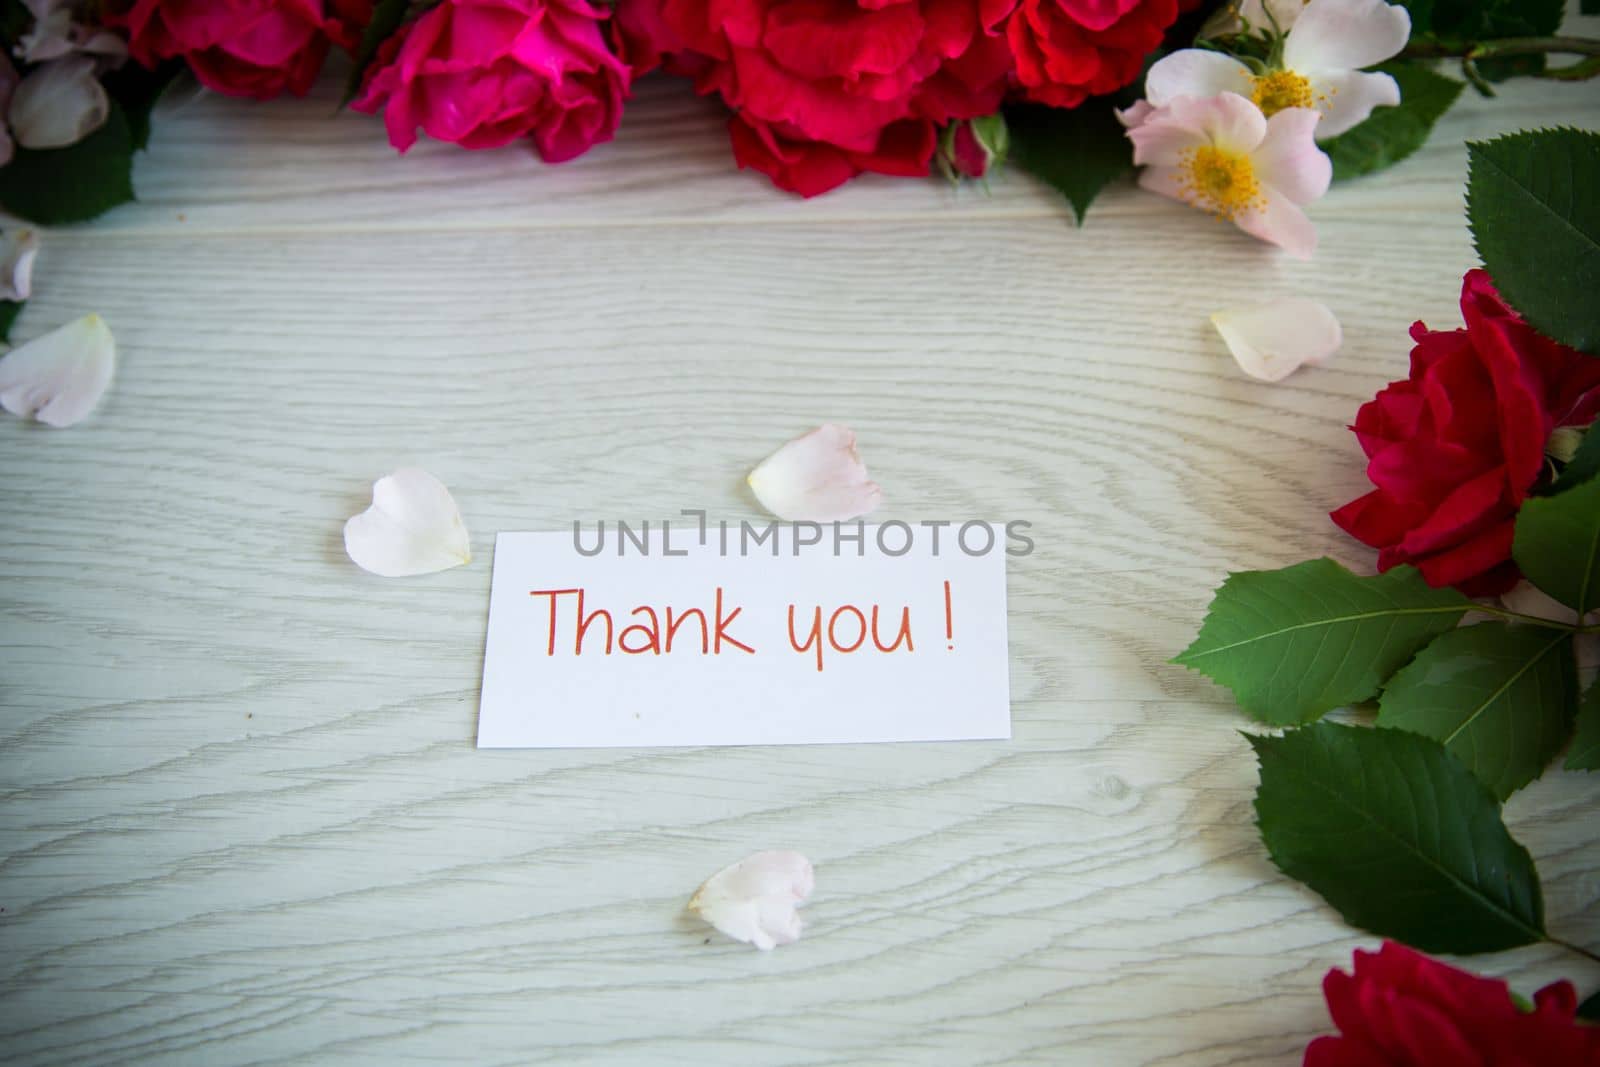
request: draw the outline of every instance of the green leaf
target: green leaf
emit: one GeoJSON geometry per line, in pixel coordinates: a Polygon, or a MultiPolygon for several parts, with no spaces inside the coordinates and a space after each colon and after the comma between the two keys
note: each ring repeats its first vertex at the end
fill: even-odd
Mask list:
{"type": "Polygon", "coordinates": [[[1513,557],[1527,578],[1541,590],[1583,615],[1600,606],[1600,476],[1554,496],[1530,497],[1524,502],[1516,521],[1513,557]]]}
{"type": "Polygon", "coordinates": [[[1107,185],[1133,171],[1132,146],[1115,114],[1111,98],[1093,98],[1079,107],[1068,110],[1026,105],[1006,110],[1006,117],[1011,136],[1011,159],[1022,169],[1036,176],[1064,195],[1071,202],[1078,224],[1082,224],[1091,203],[1107,185]]]}
{"type": "Polygon", "coordinates": [[[25,301],[7,301],[0,301],[0,343],[9,343],[11,330],[19,313],[25,305],[25,301]]]}
{"type": "Polygon", "coordinates": [[[1584,435],[1571,459],[1566,464],[1561,473],[1551,485],[1547,495],[1558,495],[1600,475],[1600,431],[1592,425],[1584,435]]]}
{"type": "Polygon", "coordinates": [[[128,122],[119,104],[112,102],[106,123],[84,140],[63,149],[31,150],[18,147],[11,163],[0,170],[0,205],[26,220],[48,225],[70,223],[91,219],[118,205],[133,199],[131,172],[133,147],[128,122]]]}
{"type": "Polygon", "coordinates": [[[1468,212],[1477,250],[1503,296],[1537,329],[1556,340],[1588,352],[1600,351],[1600,279],[1600,181],[1600,135],[1571,129],[1524,131],[1487,142],[1469,142],[1468,212]]]}
{"type": "Polygon", "coordinates": [[[366,71],[383,42],[398,30],[410,6],[411,0],[377,0],[373,7],[372,16],[364,30],[354,57],[354,67],[338,106],[342,109],[352,101],[360,91],[366,71]]]}
{"type": "MultiPolygon", "coordinates": [[[[1600,1023],[1600,990],[1581,1002],[1577,1010],[1577,1017],[1593,1022],[1600,1023]]],[[[1600,0],[1594,0],[1594,10],[1590,9],[1590,0],[1584,0],[1583,12],[1587,14],[1594,13],[1600,13],[1600,0]]]]}
{"type": "Polygon", "coordinates": [[[1389,681],[1382,695],[1377,725],[1412,731],[1438,740],[1501,799],[1505,798],[1538,776],[1570,738],[1579,693],[1570,631],[1488,622],[1448,632],[1435,639],[1389,681]]]}
{"type": "Polygon", "coordinates": [[[1544,939],[1542,894],[1531,856],[1506,832],[1494,796],[1436,741],[1410,732],[1319,723],[1276,737],[1250,737],[1260,761],[1261,777],[1255,805],[1263,838],[1277,867],[1322,895],[1352,925],[1430,952],[1469,953],[1496,951],[1544,939]]]}
{"type": "Polygon", "coordinates": [[[1576,736],[1564,764],[1566,769],[1587,771],[1600,770],[1600,679],[1589,686],[1577,714],[1577,727],[1576,736]]]}
{"type": "Polygon", "coordinates": [[[128,123],[130,140],[134,151],[143,151],[149,141],[151,112],[162,94],[180,74],[187,69],[183,59],[172,59],[149,69],[132,62],[125,63],[121,68],[106,75],[102,80],[109,95],[120,104],[128,123]]]}
{"type": "Polygon", "coordinates": [[[1417,64],[1397,62],[1380,65],[1377,69],[1393,76],[1401,89],[1401,102],[1397,107],[1379,107],[1363,123],[1319,145],[1332,159],[1334,180],[1343,180],[1385,169],[1412,154],[1424,144],[1434,124],[1453,105],[1465,84],[1445,77],[1417,64]]]}
{"type": "Polygon", "coordinates": [[[1431,589],[1413,567],[1399,567],[1376,577],[1358,577],[1326,557],[1279,570],[1231,574],[1217,592],[1198,637],[1174,662],[1196,669],[1233,690],[1243,708],[1258,720],[1280,726],[1310,721],[1333,708],[1371,698],[1385,680],[1437,634],[1454,627],[1472,603],[1452,589],[1431,589]]]}
{"type": "Polygon", "coordinates": [[[1412,38],[1427,37],[1441,40],[1476,43],[1494,38],[1550,35],[1558,29],[1564,13],[1564,0],[1401,0],[1412,16],[1412,38]]]}

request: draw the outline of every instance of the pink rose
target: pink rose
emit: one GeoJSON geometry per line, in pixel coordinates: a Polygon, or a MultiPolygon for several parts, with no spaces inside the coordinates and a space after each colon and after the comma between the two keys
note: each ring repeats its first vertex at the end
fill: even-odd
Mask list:
{"type": "Polygon", "coordinates": [[[106,14],[106,24],[126,29],[129,37],[129,53],[147,68],[176,55],[184,58],[203,85],[227,95],[268,99],[287,92],[302,96],[312,84],[326,56],[330,41],[352,48],[370,11],[370,0],[342,0],[326,5],[320,0],[125,0],[112,4],[106,14]]]}
{"type": "Polygon", "coordinates": [[[415,142],[417,126],[433,138],[475,149],[497,147],[527,135],[547,162],[565,161],[614,136],[630,81],[629,69],[613,54],[602,31],[603,10],[583,0],[444,0],[386,41],[353,108],[372,114],[382,108],[390,142],[403,153],[415,142]]]}

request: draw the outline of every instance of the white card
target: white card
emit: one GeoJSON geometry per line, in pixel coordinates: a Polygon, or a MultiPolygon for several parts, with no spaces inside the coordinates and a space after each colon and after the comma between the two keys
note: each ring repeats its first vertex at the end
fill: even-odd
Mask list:
{"type": "MultiPolygon", "coordinates": [[[[501,533],[497,536],[479,722],[478,747],[645,747],[995,739],[1010,737],[1004,539],[983,555],[970,555],[955,543],[951,528],[935,547],[924,529],[904,555],[886,555],[870,526],[859,543],[832,544],[833,528],[824,527],[820,543],[804,544],[818,528],[779,526],[777,540],[741,551],[737,529],[725,553],[713,528],[701,546],[692,527],[625,540],[611,526],[599,555],[582,555],[600,545],[594,533],[501,533]],[[578,636],[578,590],[587,625],[578,636]]],[[[908,539],[887,539],[892,553],[908,539]]]]}

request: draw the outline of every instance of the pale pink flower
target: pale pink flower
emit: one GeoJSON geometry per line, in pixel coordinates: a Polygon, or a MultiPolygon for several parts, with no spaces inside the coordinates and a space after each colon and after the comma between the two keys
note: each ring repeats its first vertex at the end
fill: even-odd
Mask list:
{"type": "Polygon", "coordinates": [[[1230,91],[1250,98],[1268,117],[1292,107],[1312,108],[1323,114],[1314,134],[1318,140],[1335,137],[1365,120],[1376,106],[1396,106],[1400,101],[1399,84],[1388,74],[1361,70],[1398,54],[1408,42],[1411,24],[1407,9],[1378,0],[1311,0],[1289,21],[1293,28],[1284,36],[1281,68],[1257,74],[1240,61],[1222,53],[1204,49],[1181,49],[1154,63],[1146,77],[1146,97],[1152,106],[1161,108],[1180,96],[1207,97],[1230,91]]]}
{"type": "MultiPolygon", "coordinates": [[[[1316,248],[1316,231],[1300,207],[1323,196],[1331,180],[1331,160],[1314,143],[1318,112],[1304,108],[1283,109],[1268,119],[1250,100],[1229,91],[1208,98],[1176,97],[1163,107],[1150,108],[1128,134],[1134,145],[1134,161],[1145,168],[1138,179],[1143,187],[1210,212],[1258,238],[1277,245],[1296,258],[1309,258],[1316,248]]],[[[1125,115],[1124,122],[1139,116],[1125,115]]]]}

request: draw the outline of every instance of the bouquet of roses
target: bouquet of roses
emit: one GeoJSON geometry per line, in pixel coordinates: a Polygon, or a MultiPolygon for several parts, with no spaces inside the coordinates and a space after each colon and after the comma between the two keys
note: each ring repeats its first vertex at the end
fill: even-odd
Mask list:
{"type": "Polygon", "coordinates": [[[635,79],[659,68],[726,104],[733,160],[804,196],[818,195],[862,173],[983,177],[1008,156],[1068,196],[1080,218],[1102,187],[1142,165],[1144,187],[1199,206],[1297,254],[1309,254],[1314,235],[1301,209],[1336,180],[1385,167],[1415,150],[1463,85],[1430,69],[1450,56],[1479,87],[1512,75],[1577,79],[1600,73],[1593,60],[1549,69],[1547,53],[1600,53],[1600,42],[1556,36],[1562,4],[1488,0],[1448,5],[1368,0],[873,0],[274,0],[0,0],[0,207],[37,222],[86,220],[132,197],[131,158],[147,141],[151,106],[165,87],[184,71],[214,92],[259,100],[308,91],[331,52],[354,59],[344,102],[381,117],[390,142],[404,153],[420,135],[477,150],[525,143],[550,164],[569,160],[614,137],[635,79]],[[1127,98],[1148,69],[1143,100],[1127,98]]]}

